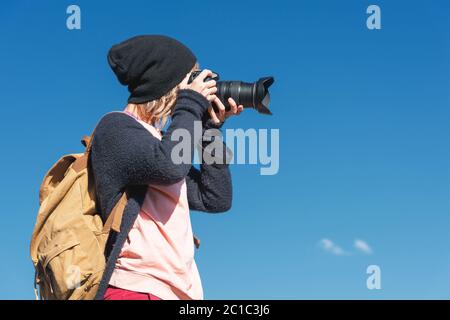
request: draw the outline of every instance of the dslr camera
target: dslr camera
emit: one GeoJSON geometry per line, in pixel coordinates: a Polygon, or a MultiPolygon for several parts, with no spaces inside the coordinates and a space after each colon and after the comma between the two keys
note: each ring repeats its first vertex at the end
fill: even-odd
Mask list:
{"type": "MultiPolygon", "coordinates": [[[[261,78],[257,81],[253,83],[248,83],[241,81],[219,81],[219,75],[213,71],[213,75],[205,78],[205,82],[212,80],[217,81],[217,96],[222,102],[226,108],[227,111],[230,110],[230,106],[228,102],[228,98],[231,97],[238,105],[242,105],[246,108],[252,108],[262,114],[271,115],[273,113],[269,110],[270,96],[268,89],[274,82],[274,78],[270,76],[261,78]]],[[[195,70],[190,77],[188,83],[191,83],[201,72],[201,70],[195,70]]]]}

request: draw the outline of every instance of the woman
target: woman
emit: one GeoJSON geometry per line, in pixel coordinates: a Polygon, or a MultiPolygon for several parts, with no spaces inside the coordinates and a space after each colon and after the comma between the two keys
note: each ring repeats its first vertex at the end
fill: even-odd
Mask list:
{"type": "MultiPolygon", "coordinates": [[[[121,83],[128,86],[130,96],[124,112],[111,112],[104,116],[99,123],[93,137],[90,161],[96,186],[98,209],[105,221],[115,204],[126,189],[128,198],[119,233],[113,232],[109,237],[106,250],[107,264],[96,298],[109,300],[126,299],[154,300],[161,299],[204,299],[201,282],[195,262],[193,236],[189,214],[189,209],[208,212],[224,212],[231,207],[232,190],[230,173],[226,162],[200,165],[200,170],[193,167],[191,163],[176,164],[171,158],[173,147],[179,142],[170,140],[172,133],[178,129],[187,130],[194,138],[194,121],[202,121],[203,129],[220,128],[227,116],[240,113],[243,108],[230,99],[231,111],[226,112],[223,104],[215,94],[217,90],[215,81],[204,81],[212,72],[205,70],[192,82],[188,83],[191,72],[199,68],[196,59],[189,49],[176,40],[164,36],[146,35],[132,38],[112,47],[108,54],[108,62],[121,83]],[[170,115],[172,121],[164,135],[160,130],[170,115]],[[211,103],[217,105],[218,113],[213,110],[211,103]]],[[[195,141],[191,139],[191,161],[193,157],[195,141]]]]}

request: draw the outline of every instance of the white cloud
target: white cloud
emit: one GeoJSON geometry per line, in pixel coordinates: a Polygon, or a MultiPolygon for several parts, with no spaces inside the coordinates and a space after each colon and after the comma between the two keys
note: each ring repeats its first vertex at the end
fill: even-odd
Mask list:
{"type": "Polygon", "coordinates": [[[359,239],[356,239],[354,242],[354,247],[358,250],[366,254],[372,254],[373,252],[372,248],[368,245],[368,243],[363,240],[359,239]]]}
{"type": "Polygon", "coordinates": [[[319,241],[319,243],[320,247],[326,251],[339,256],[345,255],[349,255],[349,253],[348,253],[339,246],[329,239],[325,238],[324,238],[319,241]]]}

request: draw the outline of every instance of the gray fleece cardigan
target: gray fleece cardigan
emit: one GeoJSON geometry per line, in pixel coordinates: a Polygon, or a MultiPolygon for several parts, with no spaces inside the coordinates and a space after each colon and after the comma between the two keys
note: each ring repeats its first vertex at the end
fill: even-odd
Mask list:
{"type": "MultiPolygon", "coordinates": [[[[227,164],[200,164],[200,171],[190,164],[174,164],[170,157],[172,148],[179,142],[170,140],[171,135],[176,128],[184,128],[194,137],[194,121],[203,121],[203,129],[220,128],[207,119],[207,110],[209,103],[206,98],[192,90],[186,89],[179,91],[170,126],[163,136],[161,141],[151,135],[145,127],[128,115],[118,112],[108,113],[99,121],[92,140],[92,145],[89,162],[93,173],[97,195],[97,208],[105,222],[112,209],[121,196],[125,189],[129,189],[129,199],[123,215],[120,234],[112,231],[109,237],[105,251],[106,261],[106,268],[95,299],[102,299],[106,290],[117,259],[138,214],[143,201],[149,184],[158,184],[169,185],[186,179],[189,207],[193,210],[215,213],[227,211],[231,207],[232,189],[230,172],[227,164]]],[[[195,141],[191,138],[191,159],[193,159],[195,141]]]]}

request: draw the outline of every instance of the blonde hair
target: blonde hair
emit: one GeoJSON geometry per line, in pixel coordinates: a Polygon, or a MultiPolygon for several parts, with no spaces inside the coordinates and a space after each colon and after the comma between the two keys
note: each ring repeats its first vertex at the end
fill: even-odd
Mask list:
{"type": "MultiPolygon", "coordinates": [[[[173,88],[161,98],[139,104],[128,104],[132,106],[135,106],[139,116],[143,121],[155,126],[159,126],[161,129],[167,123],[168,117],[172,114],[173,108],[177,99],[177,95],[180,88],[181,82],[173,88]]],[[[199,69],[199,65],[200,64],[196,63],[190,72],[199,69]]]]}

